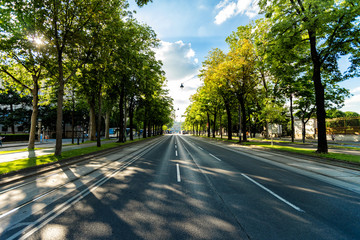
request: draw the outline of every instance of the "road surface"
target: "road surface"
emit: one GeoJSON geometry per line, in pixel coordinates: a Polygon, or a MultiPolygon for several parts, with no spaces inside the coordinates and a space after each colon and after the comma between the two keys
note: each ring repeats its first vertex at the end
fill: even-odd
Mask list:
{"type": "Polygon", "coordinates": [[[360,239],[360,195],[357,189],[349,190],[321,180],[315,172],[303,174],[301,169],[296,171],[279,163],[274,164],[252,156],[194,137],[173,135],[159,138],[132,146],[115,153],[93,159],[72,167],[67,167],[1,187],[0,192],[0,239],[203,239],[360,239]]]}

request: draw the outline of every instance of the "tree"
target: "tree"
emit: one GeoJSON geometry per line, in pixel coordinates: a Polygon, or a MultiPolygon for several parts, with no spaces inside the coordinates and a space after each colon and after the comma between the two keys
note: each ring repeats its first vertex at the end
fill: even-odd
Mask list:
{"type": "MultiPolygon", "coordinates": [[[[252,25],[247,25],[249,26],[239,27],[237,32],[235,32],[227,38],[227,41],[230,46],[230,51],[228,54],[228,61],[225,62],[226,64],[225,70],[229,75],[230,82],[237,99],[240,105],[241,110],[243,139],[245,141],[247,141],[247,113],[246,109],[247,99],[250,94],[255,92],[254,90],[258,84],[259,79],[256,74],[257,56],[251,37],[252,25]]],[[[241,136],[239,136],[239,142],[241,142],[241,136]]]]}
{"type": "Polygon", "coordinates": [[[27,123],[31,120],[27,116],[31,115],[30,110],[32,99],[30,96],[22,96],[15,90],[10,88],[5,91],[5,89],[0,89],[0,119],[1,119],[0,123],[7,128],[10,127],[13,134],[15,134],[15,125],[20,124],[23,129],[27,129],[28,127],[27,123]]]}
{"type": "Polygon", "coordinates": [[[345,113],[345,117],[349,117],[347,118],[354,117],[359,117],[360,115],[359,113],[350,111],[346,111],[345,113]]]}
{"type": "MultiPolygon", "coordinates": [[[[284,113],[286,110],[273,101],[270,101],[269,104],[266,105],[262,111],[263,118],[272,125],[275,123],[278,123],[284,120],[285,119],[285,115],[284,113]]],[[[273,134],[271,134],[271,145],[273,145],[273,134]]]]}
{"type": "Polygon", "coordinates": [[[211,86],[207,85],[206,85],[199,87],[197,91],[194,95],[191,96],[191,101],[193,102],[197,102],[199,105],[199,109],[201,112],[205,112],[207,117],[207,136],[210,137],[210,133],[211,125],[213,125],[213,136],[215,139],[215,132],[216,118],[218,110],[219,97],[217,95],[215,91],[211,91],[211,86]],[[213,116],[213,124],[211,124],[211,122],[210,117],[213,116]]]}
{"type": "Polygon", "coordinates": [[[45,57],[44,51],[46,46],[41,39],[41,26],[44,23],[38,20],[42,18],[43,12],[40,7],[42,1],[37,0],[27,1],[1,0],[0,17],[0,70],[3,74],[4,79],[13,86],[16,86],[18,90],[29,92],[32,96],[32,108],[31,123],[28,149],[34,149],[37,120],[39,108],[39,92],[44,71],[45,57]]]}
{"type": "Polygon", "coordinates": [[[312,66],[312,79],[315,91],[316,107],[318,126],[318,147],[317,152],[322,153],[327,153],[328,151],[326,136],[325,114],[325,87],[322,78],[322,72],[325,68],[327,71],[338,72],[338,66],[337,61],[341,55],[348,55],[353,56],[358,54],[358,45],[353,43],[359,43],[359,30],[358,17],[360,14],[359,2],[355,1],[342,1],[341,3],[331,0],[300,0],[296,1],[292,0],[285,1],[275,0],[260,0],[259,4],[265,16],[271,19],[274,24],[270,31],[279,38],[290,38],[293,36],[298,36],[293,40],[298,39],[295,44],[302,44],[305,40],[308,44],[312,66]]]}
{"type": "Polygon", "coordinates": [[[221,70],[224,66],[224,63],[226,59],[226,54],[221,50],[216,48],[209,52],[208,56],[207,56],[205,61],[203,62],[203,66],[201,72],[200,77],[204,82],[205,85],[209,85],[212,88],[216,89],[219,95],[222,99],[224,103],[227,115],[227,124],[228,140],[232,140],[232,120],[231,107],[234,101],[234,95],[231,93],[232,91],[230,84],[230,80],[226,74],[226,72],[221,70]]]}

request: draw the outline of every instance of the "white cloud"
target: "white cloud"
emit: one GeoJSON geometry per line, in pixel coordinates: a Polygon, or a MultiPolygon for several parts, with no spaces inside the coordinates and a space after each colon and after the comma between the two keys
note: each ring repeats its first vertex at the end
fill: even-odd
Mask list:
{"type": "Polygon", "coordinates": [[[195,51],[191,48],[191,44],[180,41],[174,43],[161,41],[161,46],[156,50],[156,57],[163,62],[163,70],[165,71],[168,81],[183,81],[194,76],[198,74],[199,65],[198,64],[198,59],[194,57],[196,55],[195,51]]]}
{"type": "Polygon", "coordinates": [[[356,87],[358,88],[355,88],[349,91],[353,94],[360,94],[360,87],[356,87]]]}
{"type": "Polygon", "coordinates": [[[224,7],[229,1],[230,0],[224,0],[222,1],[216,5],[215,9],[220,9],[224,7]]]}
{"type": "Polygon", "coordinates": [[[350,98],[346,99],[344,103],[344,107],[340,109],[342,110],[340,111],[353,111],[359,113],[360,113],[360,87],[358,87],[351,90],[350,89],[350,93],[353,95],[350,98]]]}
{"type": "MultiPolygon", "coordinates": [[[[192,48],[190,43],[184,43],[183,41],[169,42],[162,41],[160,47],[154,51],[156,51],[156,57],[163,62],[163,70],[165,71],[168,82],[166,87],[169,91],[169,95],[174,99],[174,107],[176,110],[177,120],[178,122],[190,103],[189,97],[196,92],[196,90],[200,85],[200,81],[197,76],[199,72],[200,67],[198,58],[196,58],[196,52],[192,48]],[[180,88],[180,83],[184,83],[184,89],[180,88]]],[[[183,117],[181,121],[185,121],[183,117]]]]}
{"type": "Polygon", "coordinates": [[[253,18],[258,14],[259,10],[258,4],[258,0],[237,0],[237,2],[233,0],[222,0],[215,8],[216,10],[220,10],[216,16],[215,19],[215,24],[219,25],[226,21],[228,19],[235,16],[240,14],[244,14],[250,18],[253,18]]]}
{"type": "Polygon", "coordinates": [[[237,7],[237,13],[241,13],[241,14],[245,12],[246,12],[247,9],[251,8],[251,3],[252,5],[253,0],[238,0],[237,5],[236,3],[237,7]]]}
{"type": "Polygon", "coordinates": [[[216,15],[215,20],[215,24],[219,25],[226,21],[228,19],[236,15],[236,9],[237,7],[235,3],[233,2],[232,2],[227,5],[223,6],[220,12],[216,15]]]}

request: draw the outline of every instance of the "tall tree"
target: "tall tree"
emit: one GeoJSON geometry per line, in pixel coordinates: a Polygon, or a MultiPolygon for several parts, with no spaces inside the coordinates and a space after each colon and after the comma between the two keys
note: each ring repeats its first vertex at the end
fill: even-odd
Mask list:
{"type": "MultiPolygon", "coordinates": [[[[228,58],[227,65],[225,71],[228,72],[233,90],[240,105],[241,109],[243,140],[247,142],[247,117],[246,104],[248,96],[253,93],[257,86],[260,78],[256,75],[257,56],[253,42],[253,39],[251,39],[252,26],[250,25],[239,27],[237,32],[233,32],[227,39],[227,41],[230,46],[230,51],[228,54],[228,58]]],[[[239,137],[239,141],[241,141],[241,137],[239,137]]]]}
{"type": "Polygon", "coordinates": [[[222,71],[221,65],[223,66],[226,59],[226,54],[221,50],[216,48],[216,49],[211,50],[203,63],[203,65],[200,76],[203,80],[205,85],[210,85],[217,90],[222,99],[224,103],[227,115],[227,122],[228,126],[227,127],[228,139],[231,140],[232,138],[232,118],[231,107],[234,101],[234,95],[230,93],[232,92],[230,81],[225,71],[222,71]]]}
{"type": "Polygon", "coordinates": [[[293,39],[298,39],[295,43],[302,44],[305,40],[308,44],[312,66],[312,79],[315,91],[316,109],[318,124],[318,147],[317,152],[322,153],[327,153],[328,149],[326,137],[325,112],[325,87],[321,77],[323,69],[338,71],[338,66],[337,61],[341,55],[354,55],[358,54],[359,30],[358,17],[360,13],[359,1],[342,1],[340,2],[332,0],[289,0],[285,1],[281,0],[260,0],[259,4],[265,16],[271,19],[274,23],[270,31],[279,38],[290,38],[293,36],[299,36],[293,39]]]}
{"type": "Polygon", "coordinates": [[[21,96],[19,92],[8,87],[7,90],[0,88],[0,123],[7,128],[10,127],[13,134],[15,134],[15,125],[20,125],[23,129],[28,127],[29,117],[31,110],[29,110],[32,104],[32,100],[31,96],[21,96]]]}
{"type": "Polygon", "coordinates": [[[4,74],[3,77],[9,83],[16,87],[20,90],[29,92],[32,96],[32,109],[30,133],[28,147],[30,149],[34,149],[39,103],[39,92],[41,84],[42,76],[44,72],[44,51],[47,46],[42,40],[41,27],[43,23],[40,19],[42,18],[44,12],[42,8],[42,1],[36,0],[28,1],[2,0],[0,4],[0,71],[4,74]]]}

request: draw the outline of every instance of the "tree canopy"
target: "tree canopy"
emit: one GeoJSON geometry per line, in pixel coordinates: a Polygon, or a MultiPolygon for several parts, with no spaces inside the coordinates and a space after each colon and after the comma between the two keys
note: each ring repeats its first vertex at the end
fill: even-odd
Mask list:
{"type": "MultiPolygon", "coordinates": [[[[226,39],[230,49],[227,53],[217,49],[211,50],[203,63],[203,67],[199,76],[203,82],[187,111],[186,123],[189,128],[193,124],[199,124],[195,116],[202,116],[201,112],[210,113],[205,106],[209,104],[200,97],[210,94],[224,105],[227,117],[227,128],[228,138],[231,139],[233,130],[242,128],[243,140],[247,138],[246,131],[264,132],[268,135],[268,123],[291,121],[290,135],[294,136],[294,116],[305,122],[311,117],[317,117],[318,153],[327,153],[326,128],[325,119],[327,110],[342,107],[345,99],[349,95],[349,91],[339,86],[339,82],[359,74],[359,44],[360,31],[358,22],[360,13],[359,1],[307,0],[260,0],[259,4],[263,17],[246,26],[241,26],[226,39]],[[351,65],[346,72],[340,72],[338,62],[341,57],[349,58],[351,65]],[[239,128],[233,121],[239,118],[239,128]],[[289,109],[289,114],[284,114],[283,109],[289,109]],[[279,117],[274,111],[280,113],[279,117]]],[[[218,118],[219,124],[223,123],[225,119],[218,118]]],[[[210,121],[205,120],[208,127],[210,121]]]]}
{"type": "MultiPolygon", "coordinates": [[[[46,108],[52,111],[56,110],[56,146],[55,155],[61,155],[62,138],[64,134],[64,121],[68,121],[67,111],[71,112],[71,122],[73,133],[75,125],[89,128],[90,138],[95,137],[95,130],[97,134],[99,147],[103,118],[109,123],[116,124],[120,131],[120,135],[124,136],[128,117],[132,121],[137,112],[147,111],[148,115],[143,115],[139,121],[144,122],[144,130],[148,130],[150,135],[155,134],[155,129],[162,129],[163,125],[171,122],[172,100],[163,88],[166,83],[164,73],[161,69],[162,63],[155,59],[154,49],[159,42],[153,30],[148,26],[138,23],[127,9],[128,3],[124,0],[105,1],[93,0],[78,0],[72,1],[66,0],[44,1],[34,0],[28,1],[2,0],[0,11],[0,65],[1,79],[4,87],[11,86],[26,95],[30,95],[32,99],[32,112],[29,144],[28,148],[34,148],[35,134],[40,105],[51,106],[46,108]],[[87,107],[87,113],[83,112],[84,103],[87,107]],[[85,124],[86,119],[89,123],[85,124]]],[[[136,0],[138,6],[144,6],[152,0],[136,0]]],[[[131,128],[141,129],[131,123],[131,128]]],[[[47,128],[54,127],[53,121],[47,128]]],[[[109,128],[102,131],[108,132],[109,128]]]]}

